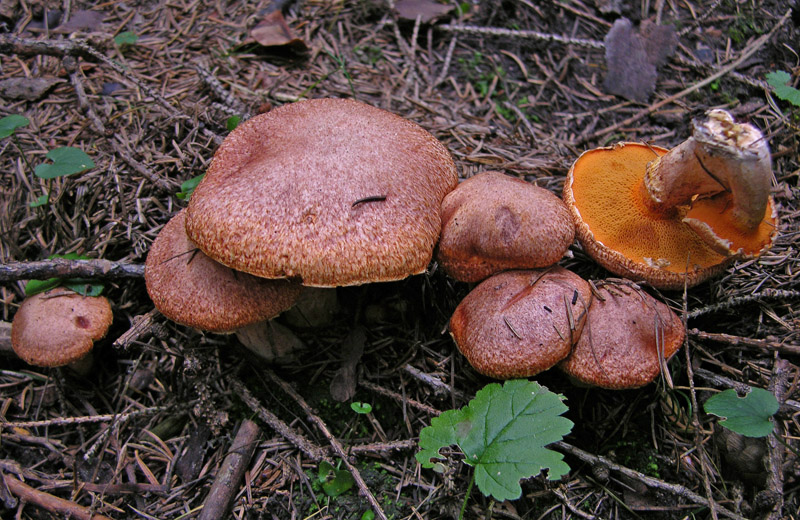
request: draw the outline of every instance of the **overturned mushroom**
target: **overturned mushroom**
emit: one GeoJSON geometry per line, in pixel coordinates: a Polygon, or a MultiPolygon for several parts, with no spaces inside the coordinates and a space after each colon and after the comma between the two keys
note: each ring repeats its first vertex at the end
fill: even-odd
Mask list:
{"type": "Polygon", "coordinates": [[[643,291],[634,284],[605,282],[599,285],[588,310],[588,316],[580,337],[569,355],[558,367],[580,383],[610,389],[628,389],[641,387],[653,381],[668,361],[682,345],[684,338],[684,328],[680,318],[665,305],[643,291]]]}
{"type": "Polygon", "coordinates": [[[661,288],[669,289],[695,285],[720,272],[735,258],[757,256],[770,247],[775,236],[777,222],[774,205],[769,196],[771,173],[768,148],[760,132],[750,125],[735,123],[727,113],[717,110],[709,112],[707,119],[695,122],[693,136],[671,151],[642,144],[628,143],[587,151],[574,163],[566,179],[563,196],[572,213],[577,226],[577,235],[584,248],[597,262],[614,273],[661,288]]]}
{"type": "Polygon", "coordinates": [[[568,209],[560,199],[549,191],[519,179],[496,172],[484,172],[467,179],[445,197],[442,206],[442,232],[437,252],[437,260],[449,275],[461,281],[477,282],[503,270],[541,268],[555,264],[564,254],[574,239],[574,226],[568,209]]]}
{"type": "Polygon", "coordinates": [[[113,316],[109,301],[104,297],[84,296],[62,287],[27,297],[14,315],[11,334],[12,346],[17,355],[26,362],[32,365],[46,367],[56,367],[68,365],[80,373],[88,372],[88,364],[83,360],[88,360],[94,343],[105,336],[112,322],[113,316]]]}
{"type": "Polygon", "coordinates": [[[516,270],[503,272],[486,279],[468,294],[456,309],[450,321],[450,332],[459,349],[475,369],[482,374],[501,379],[532,376],[553,366],[568,355],[583,329],[591,293],[589,284],[577,275],[559,266],[543,270],[516,270]]]}

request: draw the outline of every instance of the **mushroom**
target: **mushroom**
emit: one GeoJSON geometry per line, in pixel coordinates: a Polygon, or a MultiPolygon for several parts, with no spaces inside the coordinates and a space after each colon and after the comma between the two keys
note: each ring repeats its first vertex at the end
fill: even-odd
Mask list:
{"type": "Polygon", "coordinates": [[[574,239],[575,227],[568,208],[556,195],[542,188],[499,172],[491,171],[478,174],[464,181],[445,197],[442,206],[442,230],[436,259],[449,275],[460,281],[477,282],[503,270],[541,268],[555,264],[564,254],[574,239]]]}
{"type": "Polygon", "coordinates": [[[194,192],[187,211],[186,230],[193,243],[214,260],[239,271],[267,278],[290,278],[308,286],[329,287],[397,280],[426,271],[441,229],[441,199],[458,184],[455,166],[447,149],[428,132],[408,120],[369,105],[346,99],[317,99],[288,104],[245,121],[228,136],[217,151],[204,178],[194,192]]]}
{"type": "Polygon", "coordinates": [[[563,197],[570,209],[577,226],[577,237],[589,255],[611,272],[664,289],[672,289],[695,285],[720,272],[734,259],[757,256],[770,247],[774,239],[777,222],[774,205],[769,196],[771,173],[768,148],[760,132],[749,124],[736,124],[725,111],[710,111],[706,120],[694,122],[693,136],[671,151],[643,144],[625,143],[584,152],[572,166],[565,182],[563,197]]]}
{"type": "Polygon", "coordinates": [[[145,280],[148,294],[158,310],[168,318],[178,323],[202,330],[214,332],[235,332],[244,345],[268,359],[280,358],[289,353],[275,342],[264,343],[264,339],[285,336],[285,331],[277,324],[266,324],[273,318],[294,305],[302,291],[302,287],[287,280],[268,280],[235,271],[210,259],[189,240],[185,232],[185,210],[181,210],[165,225],[150,248],[145,265],[145,280]]]}
{"type": "Polygon", "coordinates": [[[580,337],[574,346],[570,355],[559,364],[559,368],[572,378],[583,384],[610,389],[630,389],[640,387],[652,382],[683,343],[685,334],[681,320],[668,306],[652,297],[634,284],[606,282],[598,285],[588,311],[588,316],[580,337]]]}
{"type": "Polygon", "coordinates": [[[13,319],[11,334],[12,348],[20,358],[29,364],[44,367],[58,367],[67,365],[81,373],[87,373],[90,366],[89,355],[95,341],[102,339],[106,334],[112,322],[113,316],[109,301],[104,297],[84,296],[61,286],[26,298],[20,306],[13,319]]]}
{"type": "Polygon", "coordinates": [[[553,366],[568,355],[583,329],[591,292],[589,284],[577,275],[561,267],[553,267],[545,270],[513,270],[497,274],[485,280],[472,290],[457,307],[449,323],[450,332],[458,348],[476,370],[485,375],[499,379],[506,379],[532,376],[553,366]]]}

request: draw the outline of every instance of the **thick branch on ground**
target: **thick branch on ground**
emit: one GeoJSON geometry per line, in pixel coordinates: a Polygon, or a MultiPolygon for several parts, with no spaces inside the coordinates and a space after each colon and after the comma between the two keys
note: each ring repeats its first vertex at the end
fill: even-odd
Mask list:
{"type": "Polygon", "coordinates": [[[3,475],[3,480],[10,491],[19,498],[24,501],[42,508],[56,515],[82,520],[112,520],[107,517],[99,514],[95,514],[88,508],[71,501],[60,498],[33,488],[29,486],[17,479],[9,475],[3,475]]]}
{"type": "Polygon", "coordinates": [[[253,421],[245,420],[241,425],[221,466],[203,505],[203,508],[198,518],[200,520],[213,520],[224,518],[228,511],[233,500],[238,493],[240,484],[254,452],[257,441],[260,434],[260,429],[253,421]]]}
{"type": "Polygon", "coordinates": [[[52,259],[43,261],[21,262],[13,262],[0,265],[0,283],[10,282],[20,280],[58,278],[66,279],[81,278],[104,280],[118,280],[128,278],[142,278],[144,274],[144,265],[109,261],[104,259],[90,260],[78,260],[52,259]]]}

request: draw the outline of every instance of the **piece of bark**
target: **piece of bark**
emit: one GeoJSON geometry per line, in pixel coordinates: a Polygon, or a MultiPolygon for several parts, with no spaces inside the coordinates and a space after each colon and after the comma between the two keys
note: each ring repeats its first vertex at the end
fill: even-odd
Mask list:
{"type": "Polygon", "coordinates": [[[18,77],[13,77],[0,81],[0,98],[12,100],[21,100],[34,101],[42,98],[57,84],[65,81],[58,78],[40,78],[18,77]]]}
{"type": "Polygon", "coordinates": [[[331,396],[338,402],[343,402],[352,398],[355,393],[357,380],[356,375],[356,368],[358,363],[362,357],[366,340],[366,333],[364,327],[360,326],[355,326],[345,339],[342,346],[342,355],[341,366],[334,375],[331,382],[330,387],[331,396]]]}

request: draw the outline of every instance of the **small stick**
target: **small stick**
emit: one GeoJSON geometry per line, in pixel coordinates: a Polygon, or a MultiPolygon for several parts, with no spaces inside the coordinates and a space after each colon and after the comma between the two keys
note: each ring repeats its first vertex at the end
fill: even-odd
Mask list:
{"type": "Polygon", "coordinates": [[[225,517],[235,497],[238,493],[239,486],[255,450],[256,444],[261,432],[257,424],[249,420],[244,420],[241,425],[221,466],[203,505],[203,509],[198,516],[198,520],[217,520],[225,517]]]}
{"type": "Polygon", "coordinates": [[[439,396],[450,394],[460,398],[464,397],[462,393],[454,389],[449,385],[436,377],[421,371],[409,364],[406,364],[403,368],[403,370],[413,377],[430,386],[438,397],[439,396]]]}
{"type": "Polygon", "coordinates": [[[705,332],[694,328],[688,330],[689,335],[701,339],[723,343],[733,346],[737,346],[750,347],[761,350],[767,350],[780,352],[786,354],[792,354],[796,355],[800,354],[800,345],[787,344],[782,344],[762,339],[757,339],[731,335],[723,333],[713,333],[705,332]]]}
{"type": "Polygon", "coordinates": [[[589,48],[599,49],[603,49],[605,46],[603,42],[596,40],[573,38],[566,37],[558,35],[529,30],[518,30],[490,27],[484,27],[469,25],[443,24],[435,27],[447,32],[452,32],[483,36],[500,36],[513,38],[532,39],[552,43],[559,43],[565,45],[572,45],[589,48]]]}
{"type": "Polygon", "coordinates": [[[66,279],[75,278],[85,278],[109,280],[116,280],[128,278],[143,278],[145,265],[111,261],[103,259],[87,260],[70,260],[57,258],[49,260],[26,262],[13,262],[0,264],[0,283],[20,280],[58,278],[66,279]]]}
{"type": "Polygon", "coordinates": [[[79,520],[111,520],[110,518],[103,515],[93,513],[91,509],[80,505],[72,501],[66,500],[38,490],[31,487],[17,479],[9,475],[2,475],[5,485],[11,492],[22,500],[40,507],[56,515],[79,520]]]}
{"type": "Polygon", "coordinates": [[[322,419],[316,415],[301,395],[296,392],[291,386],[282,379],[272,369],[267,369],[265,372],[268,378],[274,383],[281,387],[282,390],[295,400],[311,420],[328,440],[337,456],[338,456],[351,474],[362,495],[367,499],[377,517],[383,520],[388,520],[388,519],[380,504],[372,493],[358,470],[349,460],[346,452],[341,444],[331,433],[322,419]]]}
{"type": "Polygon", "coordinates": [[[131,320],[131,325],[129,329],[115,340],[112,345],[116,349],[127,350],[134,342],[143,340],[159,329],[164,325],[155,322],[155,318],[161,313],[155,308],[142,315],[134,316],[131,320]]]}
{"type": "MultiPolygon", "coordinates": [[[[784,484],[783,473],[784,447],[777,437],[781,434],[776,423],[776,431],[767,438],[768,453],[766,466],[768,471],[767,484],[764,491],[775,501],[766,517],[769,520],[778,520],[783,517],[784,501],[784,484]]],[[[779,403],[784,403],[785,395],[788,379],[792,371],[789,363],[785,360],[776,357],[771,378],[767,389],[773,393],[779,403]]]]}

